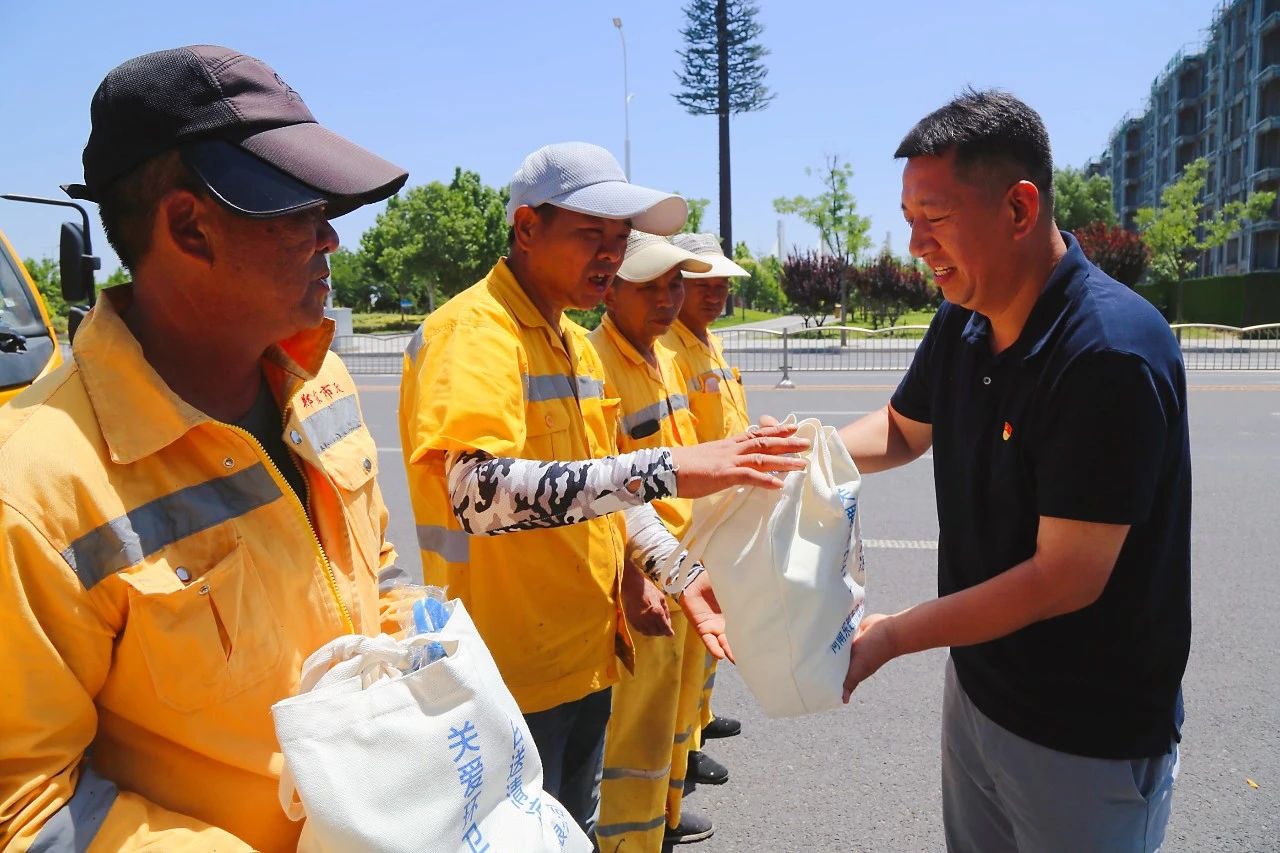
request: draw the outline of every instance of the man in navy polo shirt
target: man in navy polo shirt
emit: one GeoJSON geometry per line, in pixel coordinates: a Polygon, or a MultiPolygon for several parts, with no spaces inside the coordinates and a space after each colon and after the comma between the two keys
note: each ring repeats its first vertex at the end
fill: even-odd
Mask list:
{"type": "Polygon", "coordinates": [[[846,427],[841,435],[864,474],[905,464],[933,447],[939,524],[939,597],[895,614],[867,616],[853,643],[844,696],[895,656],[943,646],[952,648],[943,692],[942,781],[946,840],[950,851],[1148,851],[1162,844],[1177,765],[1183,675],[1190,643],[1190,467],[1184,370],[1176,340],[1149,303],[1090,264],[1072,235],[1058,231],[1053,219],[1052,161],[1047,133],[1037,113],[1007,93],[970,91],[918,122],[894,155],[906,159],[901,205],[911,230],[910,252],[930,265],[946,299],[888,406],[846,427]]]}

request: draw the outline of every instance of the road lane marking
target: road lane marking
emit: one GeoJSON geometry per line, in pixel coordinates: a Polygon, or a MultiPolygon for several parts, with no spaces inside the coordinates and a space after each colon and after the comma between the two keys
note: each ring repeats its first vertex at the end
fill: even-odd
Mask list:
{"type": "Polygon", "coordinates": [[[894,539],[863,539],[863,545],[870,548],[885,549],[928,550],[938,550],[938,540],[894,539]]]}

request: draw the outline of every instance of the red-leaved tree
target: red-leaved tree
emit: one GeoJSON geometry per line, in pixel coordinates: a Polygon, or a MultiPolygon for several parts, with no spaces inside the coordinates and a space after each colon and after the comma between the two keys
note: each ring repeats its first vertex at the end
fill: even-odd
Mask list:
{"type": "Polygon", "coordinates": [[[850,273],[850,265],[843,259],[831,256],[822,257],[813,252],[789,255],[782,267],[781,287],[794,310],[801,315],[806,329],[812,320],[821,327],[840,300],[841,284],[850,273]]]}
{"type": "Polygon", "coordinates": [[[857,293],[863,318],[869,320],[874,330],[883,325],[893,326],[904,312],[930,307],[933,295],[923,272],[914,265],[903,263],[890,252],[884,251],[874,260],[852,270],[852,281],[857,293]]]}
{"type": "Polygon", "coordinates": [[[1114,279],[1131,287],[1135,285],[1147,268],[1150,252],[1139,235],[1118,226],[1111,226],[1101,222],[1093,222],[1073,232],[1087,258],[1114,279]]]}

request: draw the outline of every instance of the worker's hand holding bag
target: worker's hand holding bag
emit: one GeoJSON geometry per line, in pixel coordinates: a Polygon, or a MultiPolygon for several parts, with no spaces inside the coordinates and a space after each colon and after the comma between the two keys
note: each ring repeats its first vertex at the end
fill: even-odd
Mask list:
{"type": "Polygon", "coordinates": [[[306,659],[299,694],[273,705],[272,713],[285,761],[280,790],[281,805],[293,820],[306,819],[298,849],[306,853],[514,850],[548,853],[591,850],[591,844],[562,807],[542,790],[542,765],[526,723],[464,607],[456,600],[442,630],[399,641],[389,636],[344,636],[330,642],[306,659]]]}
{"type": "Polygon", "coordinates": [[[857,509],[861,477],[835,429],[813,418],[799,423],[796,435],[810,440],[810,447],[798,455],[807,459],[806,470],[787,473],[781,491],[746,486],[695,500],[692,525],[682,544],[692,555],[683,565],[702,560],[710,577],[726,621],[726,632],[740,675],[769,717],[795,716],[839,707],[849,656],[848,646],[863,614],[865,578],[857,509]]]}

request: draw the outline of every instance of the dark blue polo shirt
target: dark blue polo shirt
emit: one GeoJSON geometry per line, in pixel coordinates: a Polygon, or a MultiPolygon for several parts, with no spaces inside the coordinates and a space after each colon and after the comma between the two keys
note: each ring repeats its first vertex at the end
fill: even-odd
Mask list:
{"type": "Polygon", "coordinates": [[[1054,270],[1016,343],[998,355],[992,353],[989,321],[981,315],[944,302],[891,402],[908,419],[931,424],[939,525],[939,596],[978,585],[1033,556],[1040,516],[1132,525],[1101,599],[1082,610],[1036,623],[994,642],[951,649],[959,681],[974,704],[995,723],[1031,741],[1063,752],[1110,759],[1150,757],[1168,752],[1181,724],[1180,687],[1190,645],[1190,533],[1191,479],[1185,376],[1180,349],[1166,322],[1150,304],[1088,262],[1072,235],[1063,233],[1069,250],[1054,270]]]}

